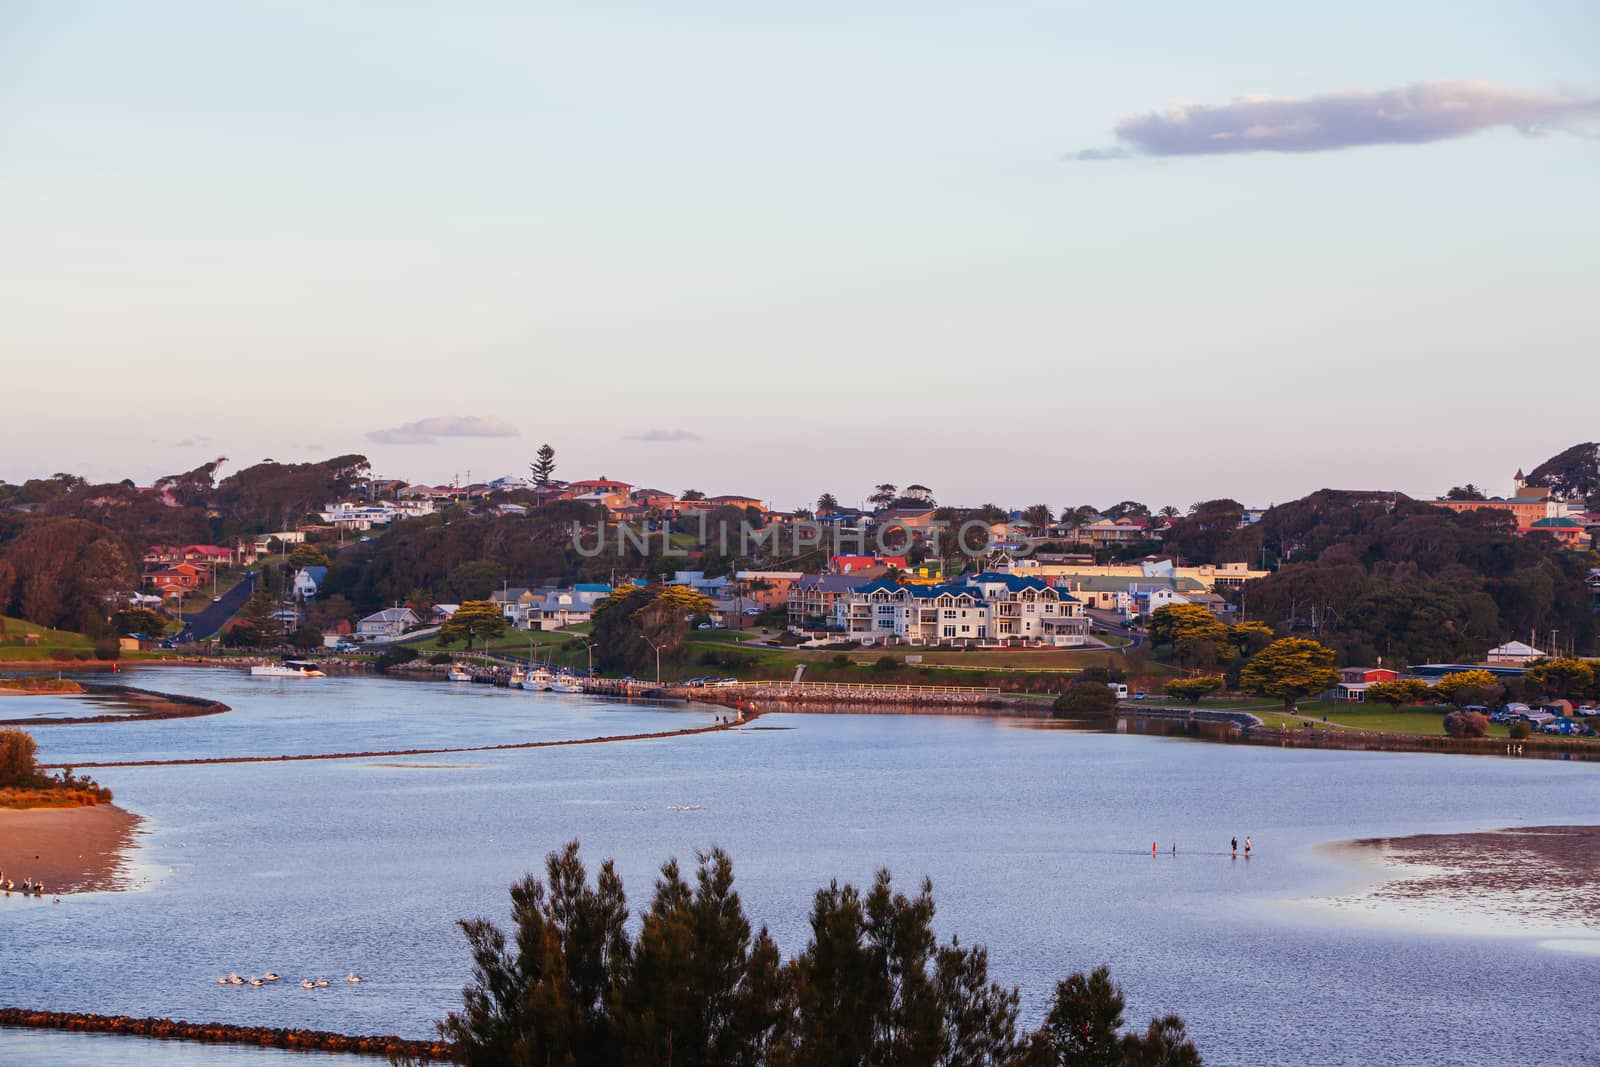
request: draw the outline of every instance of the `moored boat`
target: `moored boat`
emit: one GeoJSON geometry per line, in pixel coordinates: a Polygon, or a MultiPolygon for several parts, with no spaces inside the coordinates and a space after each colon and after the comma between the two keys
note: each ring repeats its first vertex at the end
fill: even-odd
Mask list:
{"type": "Polygon", "coordinates": [[[301,660],[285,660],[278,664],[260,665],[252,666],[250,672],[252,676],[283,678],[318,678],[327,676],[313,662],[301,660]]]}

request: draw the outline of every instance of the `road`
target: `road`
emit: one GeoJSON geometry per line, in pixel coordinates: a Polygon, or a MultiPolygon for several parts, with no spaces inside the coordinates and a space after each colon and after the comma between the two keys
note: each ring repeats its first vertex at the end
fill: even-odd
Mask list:
{"type": "Polygon", "coordinates": [[[250,573],[222,594],[219,602],[211,604],[201,612],[186,619],[184,629],[179,637],[179,641],[204,640],[216,634],[221,628],[243,605],[253,593],[256,574],[250,573]]]}

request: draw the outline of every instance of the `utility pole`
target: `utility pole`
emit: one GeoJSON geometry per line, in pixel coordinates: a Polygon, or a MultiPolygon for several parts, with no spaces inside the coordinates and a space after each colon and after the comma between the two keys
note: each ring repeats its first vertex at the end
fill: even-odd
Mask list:
{"type": "Polygon", "coordinates": [[[658,688],[661,683],[660,658],[661,646],[652,641],[646,636],[641,634],[641,639],[651,647],[655,653],[656,665],[656,684],[658,688]]]}

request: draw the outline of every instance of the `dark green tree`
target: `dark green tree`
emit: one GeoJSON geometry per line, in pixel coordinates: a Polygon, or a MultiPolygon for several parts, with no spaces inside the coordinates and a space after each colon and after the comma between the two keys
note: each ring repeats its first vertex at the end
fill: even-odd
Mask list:
{"type": "Polygon", "coordinates": [[[536,487],[544,488],[550,485],[556,468],[555,450],[546,442],[537,450],[535,459],[530,465],[530,479],[536,487]]]}

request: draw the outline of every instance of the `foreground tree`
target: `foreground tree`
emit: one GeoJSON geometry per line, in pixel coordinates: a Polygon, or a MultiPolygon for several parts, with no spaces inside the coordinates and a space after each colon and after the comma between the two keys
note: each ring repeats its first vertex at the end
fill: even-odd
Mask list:
{"type": "Polygon", "coordinates": [[[816,516],[825,517],[834,513],[840,508],[836,496],[828,491],[820,494],[816,502],[816,516]]]}
{"type": "Polygon", "coordinates": [[[1299,638],[1282,638],[1268,645],[1247,664],[1241,673],[1241,685],[1248,691],[1281,699],[1286,710],[1293,710],[1298,700],[1332,688],[1338,681],[1338,674],[1333,668],[1335,654],[1332,650],[1315,641],[1299,638]]]}
{"type": "Polygon", "coordinates": [[[438,637],[441,644],[448,644],[458,640],[464,640],[470,653],[474,639],[483,638],[485,642],[506,632],[509,622],[497,604],[489,600],[467,600],[460,605],[456,612],[440,625],[438,637]]]}
{"type": "Polygon", "coordinates": [[[641,674],[656,662],[657,647],[662,658],[669,658],[676,654],[693,618],[709,613],[713,606],[709,598],[684,586],[622,586],[596,605],[592,614],[592,637],[596,665],[603,669],[641,674]]]}
{"type": "Polygon", "coordinates": [[[473,973],[460,1008],[437,1025],[457,1064],[587,1067],[802,1067],[1074,1067],[1096,1063],[1124,1067],[1191,1067],[1201,1060],[1175,1015],[1151,1020],[1145,1033],[1122,1032],[1124,997],[1105,967],[1060,982],[1046,1023],[1033,1033],[1018,1033],[1019,993],[990,981],[986,950],[936,938],[931,884],[924,881],[915,896],[894,891],[888,871],[880,871],[868,893],[834,882],[814,895],[807,947],[786,963],[765,928],[753,933],[735,890],[731,860],[719,850],[701,853],[691,882],[672,860],[662,867],[650,906],[631,935],[624,886],[608,860],[592,885],[574,841],[546,858],[544,881],[529,875],[511,888],[513,929],[508,933],[483,918],[459,923],[472,949],[473,973]]]}
{"type": "Polygon", "coordinates": [[[1556,698],[1583,699],[1600,696],[1600,674],[1590,662],[1571,658],[1545,659],[1533,664],[1527,669],[1527,677],[1539,683],[1548,694],[1556,698]]]}

